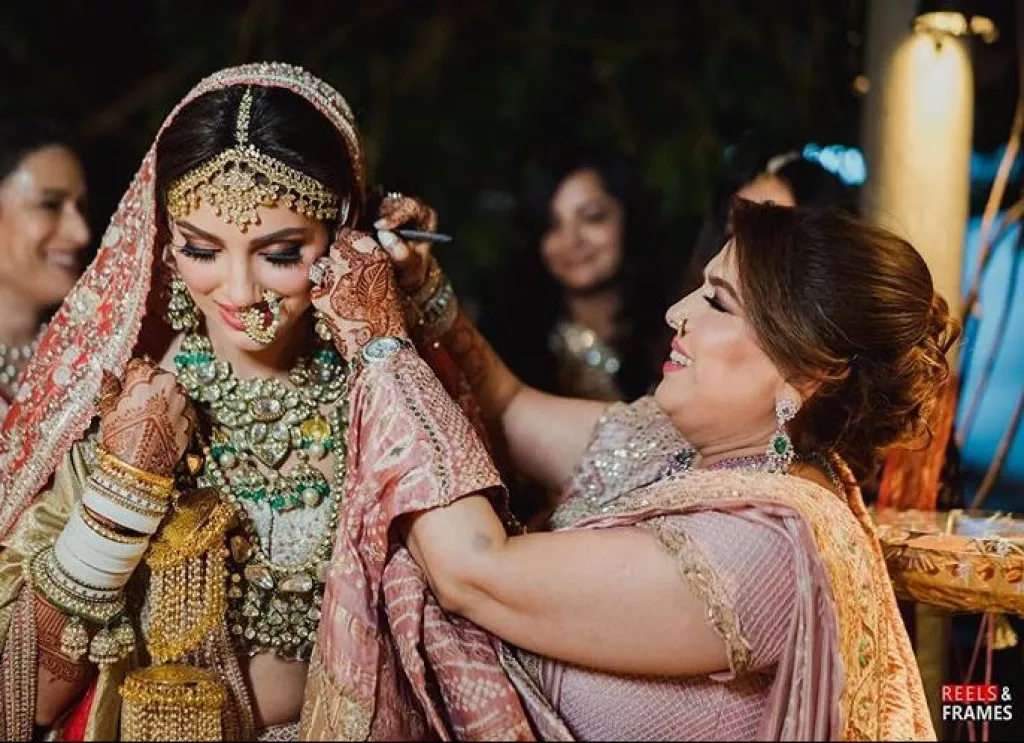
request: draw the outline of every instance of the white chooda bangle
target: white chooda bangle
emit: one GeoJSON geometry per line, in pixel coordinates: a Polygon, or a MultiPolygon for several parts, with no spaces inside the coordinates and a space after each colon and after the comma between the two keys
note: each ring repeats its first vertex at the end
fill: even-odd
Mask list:
{"type": "Polygon", "coordinates": [[[130,576],[148,548],[148,541],[135,541],[130,543],[112,540],[89,527],[82,516],[82,505],[78,504],[56,542],[55,551],[62,563],[66,562],[64,555],[71,555],[77,561],[81,561],[90,567],[102,572],[116,576],[130,576]]]}
{"type": "Polygon", "coordinates": [[[159,511],[154,509],[144,508],[118,498],[116,493],[111,492],[97,483],[91,482],[83,492],[82,503],[91,511],[119,525],[140,533],[150,535],[156,532],[166,512],[166,508],[159,511]]]}

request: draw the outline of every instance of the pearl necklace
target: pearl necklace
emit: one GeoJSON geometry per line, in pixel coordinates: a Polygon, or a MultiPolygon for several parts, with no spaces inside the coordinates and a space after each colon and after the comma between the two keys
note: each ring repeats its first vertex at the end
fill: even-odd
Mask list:
{"type": "Polygon", "coordinates": [[[11,388],[16,380],[23,366],[34,354],[38,346],[39,339],[48,325],[44,322],[31,342],[18,346],[9,346],[4,343],[0,343],[0,386],[11,388]]]}

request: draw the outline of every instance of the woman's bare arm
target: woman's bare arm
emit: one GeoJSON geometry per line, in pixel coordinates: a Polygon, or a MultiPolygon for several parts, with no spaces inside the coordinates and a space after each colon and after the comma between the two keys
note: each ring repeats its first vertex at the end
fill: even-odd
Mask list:
{"type": "Polygon", "coordinates": [[[697,675],[727,670],[729,665],[725,642],[710,624],[706,605],[681,577],[676,559],[647,531],[631,527],[602,530],[541,533],[508,538],[486,498],[474,496],[442,508],[420,514],[407,524],[407,543],[415,559],[422,566],[439,601],[448,610],[462,615],[504,640],[541,655],[607,672],[650,675],[697,675]]]}
{"type": "Polygon", "coordinates": [[[607,407],[607,403],[549,395],[525,385],[512,373],[468,317],[460,312],[452,327],[440,340],[464,373],[476,397],[489,432],[502,441],[516,469],[548,488],[554,489],[563,485],[583,455],[597,420],[607,407]]]}

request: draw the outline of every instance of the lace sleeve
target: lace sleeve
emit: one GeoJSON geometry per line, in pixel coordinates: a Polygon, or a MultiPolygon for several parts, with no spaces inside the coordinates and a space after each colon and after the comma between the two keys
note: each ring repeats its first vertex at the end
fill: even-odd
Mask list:
{"type": "Polygon", "coordinates": [[[550,519],[551,527],[558,528],[568,526],[581,519],[601,512],[623,495],[656,480],[664,470],[670,456],[678,451],[684,444],[682,436],[650,395],[631,403],[615,403],[610,405],[598,420],[584,454],[563,490],[561,504],[550,519]]]}
{"type": "Polygon", "coordinates": [[[773,667],[782,656],[791,621],[795,615],[796,583],[792,553],[793,545],[783,525],[754,508],[736,512],[704,511],[680,516],[660,517],[643,523],[677,559],[680,573],[692,591],[705,602],[709,622],[726,643],[731,673],[718,679],[723,680],[744,672],[764,670],[773,667]]]}

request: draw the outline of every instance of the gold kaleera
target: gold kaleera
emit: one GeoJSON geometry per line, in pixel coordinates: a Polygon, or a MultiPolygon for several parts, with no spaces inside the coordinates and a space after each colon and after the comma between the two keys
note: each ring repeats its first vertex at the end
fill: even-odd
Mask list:
{"type": "Polygon", "coordinates": [[[122,685],[121,739],[140,741],[219,741],[223,738],[221,716],[226,697],[226,688],[212,673],[183,664],[158,665],[133,672],[122,685]]]}
{"type": "Polygon", "coordinates": [[[145,560],[150,569],[150,600],[152,608],[147,648],[156,665],[131,672],[121,687],[122,707],[122,739],[146,741],[167,740],[221,740],[221,712],[226,696],[226,686],[214,674],[179,661],[198,648],[224,618],[226,611],[226,535],[234,516],[231,506],[220,499],[215,488],[202,488],[179,497],[167,521],[151,544],[145,560]]]}
{"type": "Polygon", "coordinates": [[[146,556],[146,562],[151,571],[150,594],[152,609],[147,647],[155,662],[162,663],[180,659],[200,645],[208,634],[222,621],[226,610],[226,555],[225,535],[234,515],[230,505],[222,501],[214,488],[203,488],[180,497],[169,519],[153,541],[146,556]]]}
{"type": "Polygon", "coordinates": [[[246,88],[239,109],[236,122],[236,145],[178,179],[169,188],[167,199],[168,214],[174,219],[181,219],[199,207],[201,201],[208,203],[218,215],[245,232],[250,224],[259,224],[258,207],[272,207],[282,202],[292,210],[317,220],[334,219],[343,211],[342,220],[347,217],[348,199],[343,204],[337,195],[319,181],[262,152],[247,139],[252,101],[251,88],[246,88]]]}

